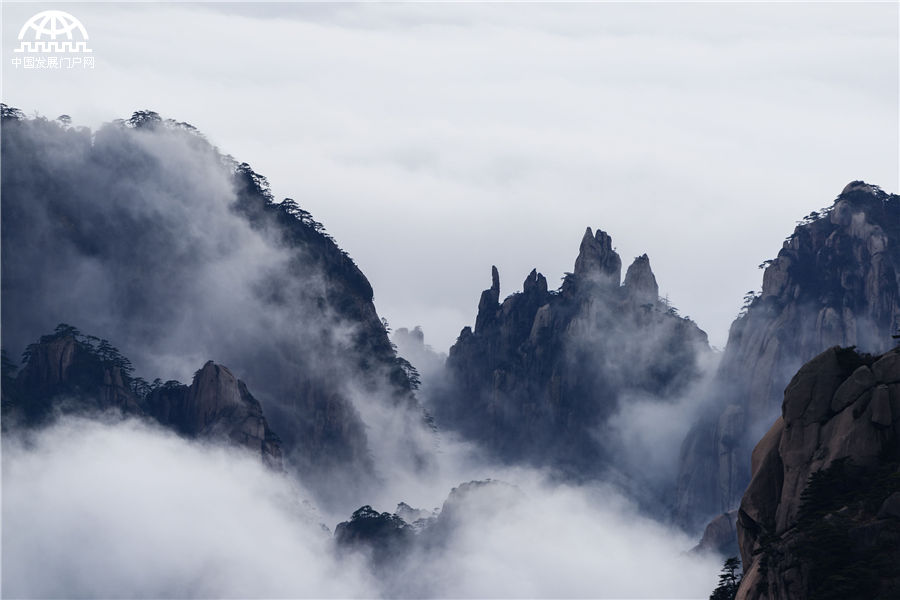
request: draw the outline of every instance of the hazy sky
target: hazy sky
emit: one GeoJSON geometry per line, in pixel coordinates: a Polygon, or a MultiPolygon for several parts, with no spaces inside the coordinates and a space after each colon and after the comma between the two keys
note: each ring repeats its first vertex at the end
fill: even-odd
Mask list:
{"type": "Polygon", "coordinates": [[[463,326],[473,323],[480,291],[490,285],[490,265],[499,266],[502,296],[518,290],[530,268],[537,267],[553,285],[572,267],[585,226],[608,230],[626,267],[637,254],[648,253],[663,294],[709,333],[712,343],[721,347],[745,292],[761,285],[760,262],[775,255],[797,219],[831,202],[847,182],[860,178],[898,192],[898,3],[767,3],[399,4],[235,3],[226,5],[31,3],[3,3],[3,102],[53,118],[66,112],[77,125],[94,126],[145,107],[197,126],[215,144],[269,178],[277,198],[291,196],[316,217],[359,264],[375,288],[377,308],[395,327],[423,325],[428,343],[445,351],[463,326]],[[50,8],[68,10],[86,26],[97,65],[93,71],[14,70],[10,62],[19,28],[33,13],[50,8]]]}

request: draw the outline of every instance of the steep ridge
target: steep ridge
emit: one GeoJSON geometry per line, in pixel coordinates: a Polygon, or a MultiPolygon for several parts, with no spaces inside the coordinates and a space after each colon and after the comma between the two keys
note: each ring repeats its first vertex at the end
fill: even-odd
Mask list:
{"type": "Polygon", "coordinates": [[[658,297],[658,287],[646,254],[635,259],[621,284],[621,261],[605,231],[586,229],[573,272],[566,275],[559,291],[549,291],[546,278],[534,269],[524,281],[523,289],[500,302],[500,280],[496,266],[492,270],[492,285],[481,294],[474,328],[464,327],[447,360],[447,384],[429,405],[440,427],[456,429],[505,460],[552,466],[571,477],[594,477],[610,464],[599,428],[627,393],[668,399],[684,391],[697,373],[699,355],[708,351],[707,336],[690,320],[682,317],[658,297]]]}
{"type": "Polygon", "coordinates": [[[119,342],[141,372],[161,373],[165,378],[187,378],[186,367],[211,357],[241,373],[282,436],[289,467],[301,472],[308,484],[324,493],[366,486],[379,477],[378,448],[399,443],[413,467],[428,464],[418,431],[391,431],[370,420],[379,414],[398,413],[407,430],[429,429],[428,420],[416,398],[405,362],[398,359],[374,306],[372,288],[362,272],[315,220],[292,199],[275,202],[265,178],[220,152],[190,125],[160,118],[155,112],[143,111],[93,131],[41,118],[26,119],[20,111],[4,106],[2,161],[2,326],[5,349],[15,356],[30,341],[59,322],[73,322],[119,342]]]}
{"type": "Polygon", "coordinates": [[[280,470],[282,463],[281,443],[277,435],[271,430],[259,404],[248,391],[246,385],[225,368],[210,361],[197,372],[190,387],[175,381],[149,383],[133,375],[130,361],[104,340],[82,335],[76,328],[61,324],[53,334],[46,335],[27,348],[24,366],[18,374],[12,371],[12,362],[5,362],[2,393],[3,431],[42,425],[62,414],[97,416],[112,411],[123,416],[151,419],[188,438],[222,441],[247,448],[269,466],[280,470]]]}
{"type": "Polygon", "coordinates": [[[265,462],[274,466],[280,466],[282,461],[280,439],[269,427],[259,403],[250,393],[243,381],[238,380],[226,367],[208,361],[195,375],[190,386],[170,382],[151,391],[146,398],[146,412],[160,422],[187,436],[228,439],[235,444],[243,446],[262,456],[265,462]]]}
{"type": "Polygon", "coordinates": [[[753,451],[752,479],[740,505],[737,531],[746,574],[737,595],[739,599],[850,598],[892,598],[900,596],[900,348],[876,357],[846,348],[831,347],[798,370],[785,391],[782,414],[753,451]]]}
{"type": "Polygon", "coordinates": [[[856,346],[862,351],[879,353],[892,347],[891,335],[900,327],[900,196],[888,194],[876,187],[857,180],[847,185],[831,207],[810,214],[784,243],[776,258],[766,263],[762,289],[733,324],[718,374],[717,396],[701,421],[696,424],[682,446],[674,513],[676,522],[693,531],[709,518],[735,508],[750,478],[749,458],[752,447],[778,413],[783,390],[793,374],[805,362],[832,345],[856,346]]]}

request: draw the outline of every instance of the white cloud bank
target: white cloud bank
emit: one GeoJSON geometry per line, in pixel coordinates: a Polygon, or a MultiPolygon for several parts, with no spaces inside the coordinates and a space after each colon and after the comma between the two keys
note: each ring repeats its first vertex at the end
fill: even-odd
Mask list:
{"type": "Polygon", "coordinates": [[[8,597],[246,597],[372,597],[382,595],[424,595],[442,597],[502,597],[701,598],[714,586],[718,562],[683,554],[692,541],[636,514],[618,494],[604,487],[580,488],[544,484],[536,473],[521,471],[501,473],[524,491],[520,501],[487,493],[468,503],[464,517],[446,543],[415,557],[412,570],[378,581],[354,555],[337,556],[314,508],[303,502],[304,490],[284,477],[264,470],[255,460],[230,450],[187,442],[169,433],[132,421],[103,423],[71,417],[26,439],[5,435],[3,450],[3,596],[8,597]]]}

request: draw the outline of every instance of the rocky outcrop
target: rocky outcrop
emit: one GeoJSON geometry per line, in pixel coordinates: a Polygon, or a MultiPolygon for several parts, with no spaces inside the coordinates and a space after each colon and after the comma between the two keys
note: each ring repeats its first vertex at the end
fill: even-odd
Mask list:
{"type": "Polygon", "coordinates": [[[605,232],[598,229],[594,235],[589,226],[585,232],[580,245],[574,268],[574,276],[588,278],[600,283],[615,286],[619,285],[621,278],[621,259],[612,247],[612,238],[605,232]]]}
{"type": "Polygon", "coordinates": [[[566,274],[560,290],[549,291],[546,278],[535,270],[529,272],[520,291],[500,301],[500,277],[495,266],[491,272],[491,287],[482,293],[474,329],[465,327],[448,355],[446,385],[429,396],[429,406],[439,426],[456,430],[481,444],[503,460],[550,466],[573,477],[593,477],[608,467],[609,449],[596,433],[626,394],[652,395],[664,400],[684,390],[697,373],[699,356],[708,350],[707,337],[691,320],[683,318],[658,298],[658,287],[646,254],[637,258],[628,270],[625,285],[621,285],[621,260],[613,248],[610,236],[599,230],[594,234],[589,227],[581,242],[573,273],[566,274]]]}
{"type": "Polygon", "coordinates": [[[447,543],[459,529],[469,523],[477,523],[510,508],[524,499],[524,495],[518,487],[500,481],[488,479],[467,482],[453,488],[440,508],[432,511],[413,508],[401,501],[394,513],[379,512],[367,504],[354,512],[350,520],[338,524],[335,529],[334,539],[338,547],[363,553],[371,566],[377,570],[383,570],[388,567],[402,571],[399,566],[422,549],[432,549],[447,543]]]}
{"type": "Polygon", "coordinates": [[[785,390],[781,416],[753,450],[752,479],[739,507],[738,538],[746,573],[738,593],[739,599],[856,598],[886,598],[900,595],[900,513],[896,510],[900,493],[900,348],[876,357],[833,346],[799,369],[785,390]]]}
{"type": "Polygon", "coordinates": [[[366,505],[354,512],[349,521],[339,523],[335,528],[334,537],[336,544],[340,547],[364,552],[372,565],[377,568],[382,568],[409,551],[416,532],[403,518],[395,514],[385,512],[379,513],[370,506],[366,505]]]}
{"type": "Polygon", "coordinates": [[[893,346],[891,336],[900,326],[900,196],[891,195],[863,182],[851,182],[829,208],[810,214],[784,243],[776,259],[766,262],[761,293],[748,298],[748,305],[732,326],[719,371],[715,397],[682,446],[675,511],[676,522],[694,531],[708,518],[736,507],[750,477],[750,451],[777,414],[785,387],[799,366],[832,345],[856,346],[862,351],[879,353],[893,346]]]}
{"type": "Polygon", "coordinates": [[[147,412],[162,424],[171,427],[185,436],[229,440],[233,443],[247,448],[261,457],[266,464],[280,468],[282,461],[280,439],[269,427],[259,403],[250,393],[244,383],[236,378],[227,368],[208,361],[195,375],[192,385],[170,384],[156,388],[148,396],[146,402],[147,412]]]}
{"type": "Polygon", "coordinates": [[[222,441],[249,449],[269,466],[278,469],[282,467],[281,441],[269,427],[259,402],[251,395],[246,386],[226,368],[210,361],[197,372],[190,387],[176,381],[148,383],[132,374],[131,363],[106,341],[83,335],[70,325],[60,325],[54,334],[42,336],[40,341],[27,347],[25,366],[14,376],[4,372],[2,395],[4,430],[42,425],[59,415],[74,414],[93,416],[103,413],[150,419],[188,438],[222,441]]]}
{"type": "Polygon", "coordinates": [[[138,415],[142,413],[141,400],[131,388],[127,361],[104,341],[96,347],[79,336],[77,330],[69,326],[61,325],[55,334],[42,336],[39,342],[29,345],[25,355],[26,363],[15,377],[4,377],[3,398],[3,429],[18,425],[27,426],[40,425],[58,414],[85,412],[99,413],[110,410],[118,410],[125,414],[138,415]]]}
{"type": "Polygon", "coordinates": [[[650,267],[648,255],[644,254],[635,259],[628,269],[623,284],[628,297],[637,305],[655,304],[658,300],[659,294],[659,288],[655,277],[650,267]]]}
{"type": "Polygon", "coordinates": [[[738,549],[736,523],[739,511],[735,510],[720,515],[711,520],[707,526],[697,546],[693,547],[692,552],[700,554],[714,554],[724,557],[738,556],[738,549]]]}

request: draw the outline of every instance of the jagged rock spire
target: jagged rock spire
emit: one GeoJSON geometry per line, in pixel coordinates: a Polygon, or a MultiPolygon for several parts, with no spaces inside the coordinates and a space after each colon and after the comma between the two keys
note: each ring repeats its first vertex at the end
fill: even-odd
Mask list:
{"type": "Polygon", "coordinates": [[[608,281],[618,287],[621,280],[621,260],[618,254],[613,250],[611,237],[605,232],[598,229],[595,236],[590,227],[588,227],[581,242],[579,253],[575,263],[574,272],[576,276],[608,281]]]}
{"type": "Polygon", "coordinates": [[[487,324],[493,320],[499,307],[499,303],[500,283],[498,270],[496,266],[492,266],[492,283],[491,288],[483,291],[479,303],[475,327],[475,333],[482,332],[487,324]]]}
{"type": "Polygon", "coordinates": [[[640,305],[657,302],[659,294],[659,287],[652,271],[647,253],[637,257],[627,270],[624,281],[624,286],[628,295],[636,304],[640,305]]]}
{"type": "Polygon", "coordinates": [[[523,289],[524,293],[528,294],[536,291],[540,294],[546,294],[548,289],[546,280],[544,276],[533,269],[526,278],[523,284],[523,289]]]}

